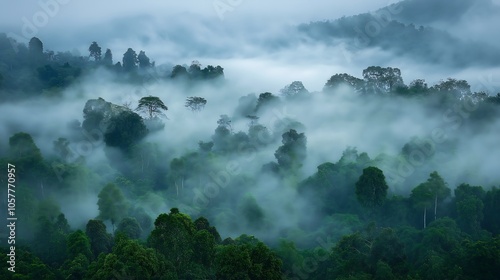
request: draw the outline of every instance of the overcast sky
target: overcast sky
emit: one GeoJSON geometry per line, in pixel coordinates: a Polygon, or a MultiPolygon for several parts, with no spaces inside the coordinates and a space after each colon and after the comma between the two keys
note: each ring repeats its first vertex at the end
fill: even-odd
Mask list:
{"type": "MultiPolygon", "coordinates": [[[[77,51],[83,55],[88,54],[88,47],[92,41],[97,41],[103,49],[110,48],[113,52],[115,62],[120,61],[124,52],[130,47],[137,52],[143,49],[150,58],[160,64],[188,64],[193,60],[198,60],[203,64],[219,64],[223,66],[227,77],[237,76],[254,69],[255,79],[262,77],[263,81],[246,81],[250,84],[261,84],[261,91],[275,91],[294,80],[302,80],[310,90],[320,90],[330,75],[345,72],[359,77],[363,69],[371,65],[400,67],[407,83],[416,78],[425,78],[432,84],[440,79],[450,77],[478,80],[499,72],[487,70],[487,74],[478,73],[475,69],[438,69],[433,65],[422,64],[396,57],[392,54],[374,50],[368,50],[353,55],[346,52],[343,45],[325,48],[321,46],[308,47],[296,46],[271,53],[268,48],[264,49],[259,43],[268,43],[280,37],[291,36],[283,27],[314,21],[338,18],[376,10],[399,1],[393,0],[365,0],[335,1],[277,0],[273,1],[253,0],[196,0],[184,1],[150,0],[140,1],[52,0],[26,1],[2,1],[3,6],[0,13],[0,32],[5,32],[19,41],[26,42],[33,36],[40,37],[46,49],[57,51],[77,51]],[[270,75],[274,75],[275,79],[269,79],[270,75]]],[[[483,27],[485,20],[468,15],[461,22],[447,28],[451,31],[456,26],[455,35],[461,38],[482,38],[495,42],[498,34],[494,35],[497,19],[486,22],[489,29],[483,27]]]]}
{"type": "MultiPolygon", "coordinates": [[[[69,0],[42,0],[36,1],[4,1],[0,19],[0,26],[5,30],[21,36],[27,20],[35,26],[37,35],[41,37],[51,37],[55,35],[68,39],[76,38],[85,42],[95,39],[88,33],[93,32],[95,37],[101,37],[102,33],[108,31],[110,27],[119,22],[126,27],[134,24],[133,20],[151,18],[163,23],[166,19],[167,24],[176,25],[179,18],[194,21],[206,20],[222,29],[245,29],[264,25],[268,27],[284,24],[298,24],[304,22],[327,19],[333,19],[346,15],[351,15],[377,9],[391,3],[391,0],[318,1],[294,0],[290,1],[280,0],[271,1],[225,0],[198,0],[184,1],[156,0],[134,1],[101,1],[91,0],[87,1],[69,0]],[[56,3],[55,7],[48,5],[55,13],[47,13],[41,3],[56,3]],[[42,14],[49,15],[47,21],[42,14]],[[167,21],[171,18],[177,20],[167,21]]],[[[116,37],[124,36],[136,30],[122,29],[120,33],[112,35],[116,37]]],[[[61,46],[48,43],[49,47],[56,49],[61,46]]]]}

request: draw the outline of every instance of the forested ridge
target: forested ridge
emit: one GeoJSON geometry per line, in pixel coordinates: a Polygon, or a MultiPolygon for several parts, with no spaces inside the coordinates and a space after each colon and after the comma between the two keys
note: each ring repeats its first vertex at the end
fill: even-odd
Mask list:
{"type": "MultiPolygon", "coordinates": [[[[157,65],[142,50],[138,53],[131,48],[120,56],[92,41],[86,55],[46,50],[39,38],[33,37],[26,46],[0,33],[0,105],[30,106],[30,99],[45,105],[38,118],[67,105],[66,100],[77,100],[79,119],[61,119],[67,125],[54,134],[47,135],[37,127],[5,125],[0,140],[0,166],[15,165],[17,230],[15,274],[2,268],[0,279],[340,279],[497,279],[500,274],[500,178],[498,174],[498,159],[485,157],[498,154],[498,135],[500,111],[500,93],[474,90],[466,80],[443,77],[438,83],[429,86],[424,78],[405,83],[398,67],[367,66],[359,76],[334,72],[321,91],[309,92],[301,81],[292,81],[278,92],[247,93],[234,91],[221,66],[203,65],[198,61],[168,68],[157,65]],[[341,147],[343,153],[335,155],[326,147],[340,145],[327,137],[352,131],[338,121],[360,130],[362,136],[341,147]],[[390,134],[371,139],[385,127],[392,128],[407,141],[398,147],[390,134]],[[121,95],[122,88],[131,88],[133,100],[117,104],[109,100],[121,95]],[[430,120],[423,130],[412,129],[424,117],[430,120]],[[374,148],[370,154],[357,148],[373,141],[374,148]],[[208,110],[219,116],[216,122],[208,123],[208,110]],[[324,111],[325,119],[308,120],[324,111]],[[182,102],[173,102],[173,95],[182,96],[182,102]],[[182,111],[189,111],[189,115],[176,116],[182,111]],[[106,82],[96,80],[105,76],[106,82]]],[[[0,260],[4,265],[8,262],[10,249],[2,241],[0,260]]],[[[6,170],[0,174],[2,185],[7,184],[8,178],[6,170]]],[[[6,199],[2,199],[2,208],[7,209],[6,199]]]]}

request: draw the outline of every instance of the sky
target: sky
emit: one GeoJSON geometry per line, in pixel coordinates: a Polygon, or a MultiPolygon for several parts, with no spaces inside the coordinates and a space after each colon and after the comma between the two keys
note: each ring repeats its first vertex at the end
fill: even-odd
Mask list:
{"type": "MultiPolygon", "coordinates": [[[[346,46],[342,44],[335,46],[291,46],[284,51],[274,52],[262,48],[262,44],[280,43],[279,39],[290,34],[290,28],[313,21],[332,20],[345,16],[375,11],[399,1],[391,0],[313,1],[300,0],[288,1],[208,0],[174,1],[149,0],[143,1],[114,1],[41,0],[37,1],[4,1],[0,19],[0,29],[20,42],[27,42],[33,36],[40,37],[46,49],[57,51],[71,51],[85,55],[91,42],[96,40],[104,50],[109,47],[113,52],[115,62],[121,59],[123,53],[130,47],[137,51],[142,50],[158,65],[190,64],[195,59],[204,65],[211,64],[224,66],[226,77],[231,78],[250,72],[254,73],[254,79],[246,81],[248,86],[256,87],[255,91],[276,91],[294,80],[301,80],[310,91],[320,91],[328,78],[335,73],[347,73],[360,77],[362,70],[371,65],[391,66],[401,68],[406,84],[417,78],[425,78],[431,85],[448,77],[467,79],[473,86],[500,74],[499,69],[442,69],[438,72],[435,66],[399,58],[395,60],[393,54],[375,49],[366,50],[353,54],[346,50],[346,46]],[[275,76],[274,80],[265,79],[271,74],[275,76]]],[[[478,13],[464,13],[459,22],[449,24],[437,22],[436,26],[447,30],[460,38],[481,39],[489,43],[498,43],[494,34],[497,21],[494,17],[487,18],[478,13]]],[[[443,14],[454,12],[451,8],[443,10],[443,14]]]]}
{"type": "MultiPolygon", "coordinates": [[[[187,64],[196,59],[203,64],[219,64],[227,68],[233,67],[220,57],[225,55],[233,61],[243,62],[268,68],[268,59],[255,59],[255,52],[262,53],[247,43],[249,37],[266,41],[276,33],[281,33],[282,26],[293,26],[306,22],[329,19],[375,10],[392,2],[388,0],[367,1],[361,0],[345,1],[315,1],[313,5],[308,1],[302,0],[288,1],[278,0],[271,3],[266,1],[224,0],[165,1],[111,1],[42,0],[38,1],[9,2],[6,9],[2,9],[0,20],[0,28],[20,42],[27,42],[33,36],[40,37],[46,49],[57,51],[77,51],[85,55],[91,42],[96,41],[104,48],[111,48],[116,61],[130,46],[136,50],[145,50],[150,58],[160,64],[187,64]],[[200,52],[199,46],[207,48],[200,52]]],[[[318,80],[313,81],[315,89],[320,91],[327,74],[318,76],[318,80]]],[[[282,76],[285,65],[276,65],[275,73],[282,76]]],[[[325,65],[318,65],[318,70],[305,76],[325,71],[325,65]]],[[[285,85],[281,83],[272,85],[272,90],[276,90],[285,85]]],[[[294,77],[302,75],[304,71],[293,71],[297,74],[287,75],[294,77]]],[[[240,69],[235,69],[239,76],[240,69]]]]}

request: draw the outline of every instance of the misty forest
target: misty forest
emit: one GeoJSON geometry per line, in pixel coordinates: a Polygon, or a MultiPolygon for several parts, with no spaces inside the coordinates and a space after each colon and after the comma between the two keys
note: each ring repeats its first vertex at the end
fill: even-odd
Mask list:
{"type": "MultiPolygon", "coordinates": [[[[0,144],[1,220],[7,224],[0,229],[0,279],[232,279],[236,280],[311,279],[465,279],[500,279],[500,87],[494,76],[500,73],[500,55],[497,29],[480,41],[475,25],[482,20],[494,26],[500,10],[495,1],[453,1],[407,0],[393,4],[381,3],[371,12],[325,20],[304,18],[301,23],[241,34],[236,32],[238,12],[244,13],[250,3],[229,7],[226,1],[215,1],[211,23],[181,20],[174,28],[176,17],[156,32],[167,34],[161,39],[152,35],[144,17],[137,18],[138,28],[119,20],[113,24],[131,32],[120,40],[111,40],[98,32],[122,32],[97,24],[65,41],[62,29],[44,29],[26,39],[8,30],[0,34],[0,144]],[[220,26],[234,22],[225,32],[220,26]],[[197,36],[188,26],[196,26],[197,36]]],[[[61,17],[69,6],[59,6],[61,17]]]]}

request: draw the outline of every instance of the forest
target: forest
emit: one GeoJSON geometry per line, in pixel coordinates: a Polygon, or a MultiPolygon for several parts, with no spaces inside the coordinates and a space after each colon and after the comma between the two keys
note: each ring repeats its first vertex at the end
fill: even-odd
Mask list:
{"type": "MultiPolygon", "coordinates": [[[[447,78],[429,86],[423,78],[405,84],[399,68],[367,66],[359,78],[346,73],[332,74],[321,91],[309,92],[300,81],[294,81],[274,93],[235,93],[221,66],[202,66],[198,61],[169,68],[156,66],[143,50],[137,54],[131,47],[118,60],[109,48],[104,52],[97,42],[89,43],[88,56],[45,50],[41,39],[33,37],[27,46],[0,33],[0,107],[3,115],[0,145],[1,185],[15,182],[15,248],[2,243],[1,263],[8,265],[15,253],[15,267],[0,270],[0,279],[424,279],[496,279],[500,273],[500,197],[497,146],[500,110],[500,94],[473,90],[466,80],[447,78]],[[6,117],[23,122],[37,118],[50,126],[23,125],[6,117]],[[356,137],[342,142],[343,133],[355,133],[356,137]],[[370,153],[357,149],[370,147],[370,153]]],[[[2,197],[10,197],[10,190],[2,187],[2,197]]],[[[7,212],[2,210],[2,220],[8,220],[7,212]]],[[[2,208],[7,209],[7,199],[2,199],[2,208]]],[[[8,239],[9,232],[5,231],[1,239],[8,239]]]]}

